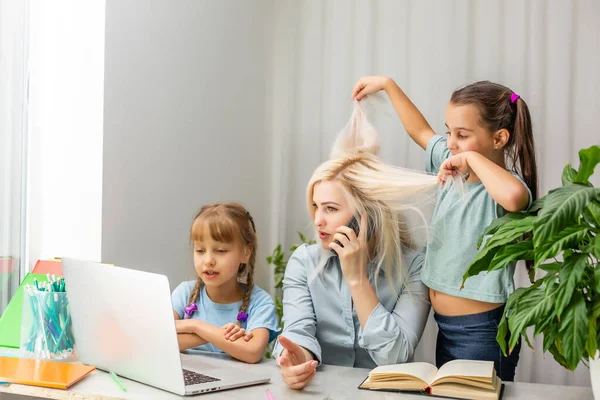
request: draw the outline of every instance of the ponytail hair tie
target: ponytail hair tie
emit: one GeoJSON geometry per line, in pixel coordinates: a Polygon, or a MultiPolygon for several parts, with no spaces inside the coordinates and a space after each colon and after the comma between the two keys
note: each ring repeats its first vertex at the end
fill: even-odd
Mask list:
{"type": "Polygon", "coordinates": [[[199,309],[195,303],[191,303],[185,308],[185,312],[184,319],[190,319],[192,314],[199,309]]]}
{"type": "Polygon", "coordinates": [[[520,95],[516,93],[513,92],[511,95],[511,103],[515,103],[520,97],[520,95]]]}
{"type": "Polygon", "coordinates": [[[237,316],[237,320],[241,322],[246,322],[248,318],[248,314],[244,312],[240,311],[237,316]]]}

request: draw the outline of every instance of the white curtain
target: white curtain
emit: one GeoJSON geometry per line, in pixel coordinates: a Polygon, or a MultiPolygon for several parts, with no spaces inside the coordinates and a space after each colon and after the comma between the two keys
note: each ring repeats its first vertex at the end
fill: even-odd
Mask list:
{"type": "Polygon", "coordinates": [[[28,246],[28,269],[32,269],[38,259],[66,256],[101,261],[103,122],[105,0],[86,2],[75,0],[29,0],[29,90],[30,104],[28,116],[29,151],[28,246]]]}
{"type": "MultiPolygon", "coordinates": [[[[452,91],[462,85],[484,79],[504,84],[520,94],[530,107],[534,123],[541,195],[559,185],[562,168],[568,162],[578,165],[578,149],[600,143],[598,120],[600,113],[600,51],[599,6],[597,1],[519,1],[436,1],[302,0],[275,1],[270,106],[273,135],[272,157],[273,211],[272,235],[288,246],[298,242],[296,231],[312,232],[306,211],[305,188],[313,169],[326,159],[336,133],[343,127],[350,115],[351,107],[350,94],[355,81],[362,75],[390,75],[401,86],[423,113],[437,133],[444,133],[444,111],[452,91]]],[[[549,354],[542,354],[541,337],[534,340],[535,353],[524,345],[517,371],[517,381],[573,385],[589,385],[589,370],[582,366],[573,374],[557,364],[549,354]]],[[[390,107],[374,120],[382,141],[381,155],[388,163],[423,170],[424,152],[411,141],[390,107]]],[[[417,359],[433,362],[436,330],[435,323],[431,318],[417,353],[417,359]]],[[[528,280],[522,269],[516,278],[519,285],[527,285],[528,280]]]]}
{"type": "Polygon", "coordinates": [[[0,0],[0,315],[20,282],[20,272],[25,264],[24,259],[26,254],[24,237],[25,231],[26,147],[27,138],[25,125],[26,103],[26,35],[27,1],[0,0]]]}

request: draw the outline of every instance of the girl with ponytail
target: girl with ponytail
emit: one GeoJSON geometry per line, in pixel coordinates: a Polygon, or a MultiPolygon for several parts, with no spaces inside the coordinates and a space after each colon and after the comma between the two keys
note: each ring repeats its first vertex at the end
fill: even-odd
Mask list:
{"type": "Polygon", "coordinates": [[[373,93],[384,90],[392,102],[403,125],[413,140],[426,151],[426,172],[437,173],[440,185],[452,177],[461,177],[453,182],[466,182],[466,185],[449,185],[440,190],[427,242],[427,258],[420,278],[428,288],[438,330],[436,361],[438,367],[453,359],[493,360],[498,377],[505,381],[513,381],[519,354],[520,342],[506,358],[496,341],[499,320],[506,311],[504,305],[508,297],[515,290],[513,278],[515,266],[469,278],[461,287],[463,274],[478,252],[477,242],[491,221],[503,215],[505,211],[516,212],[527,209],[537,197],[537,174],[531,118],[526,102],[516,93],[505,86],[487,81],[476,82],[456,90],[452,95],[445,114],[446,136],[437,136],[421,113],[393,80],[387,77],[362,77],[355,86],[352,95],[353,99],[360,100],[373,93]]]}

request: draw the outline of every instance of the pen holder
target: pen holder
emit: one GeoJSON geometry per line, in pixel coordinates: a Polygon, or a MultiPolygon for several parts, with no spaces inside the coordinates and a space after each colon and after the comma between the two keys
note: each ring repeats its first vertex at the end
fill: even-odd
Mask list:
{"type": "Polygon", "coordinates": [[[31,286],[25,286],[23,296],[23,301],[20,348],[23,356],[31,358],[60,360],[69,358],[74,354],[75,346],[68,301],[67,292],[53,292],[41,291],[31,286]]]}

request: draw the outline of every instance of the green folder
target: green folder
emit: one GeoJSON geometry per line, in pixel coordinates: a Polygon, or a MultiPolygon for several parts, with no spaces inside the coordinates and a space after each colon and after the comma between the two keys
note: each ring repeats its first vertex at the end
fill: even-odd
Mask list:
{"type": "Polygon", "coordinates": [[[40,282],[46,282],[48,277],[44,274],[36,274],[28,273],[15,293],[0,318],[0,347],[20,348],[21,323],[23,299],[23,289],[26,284],[34,285],[34,277],[40,282]]]}

